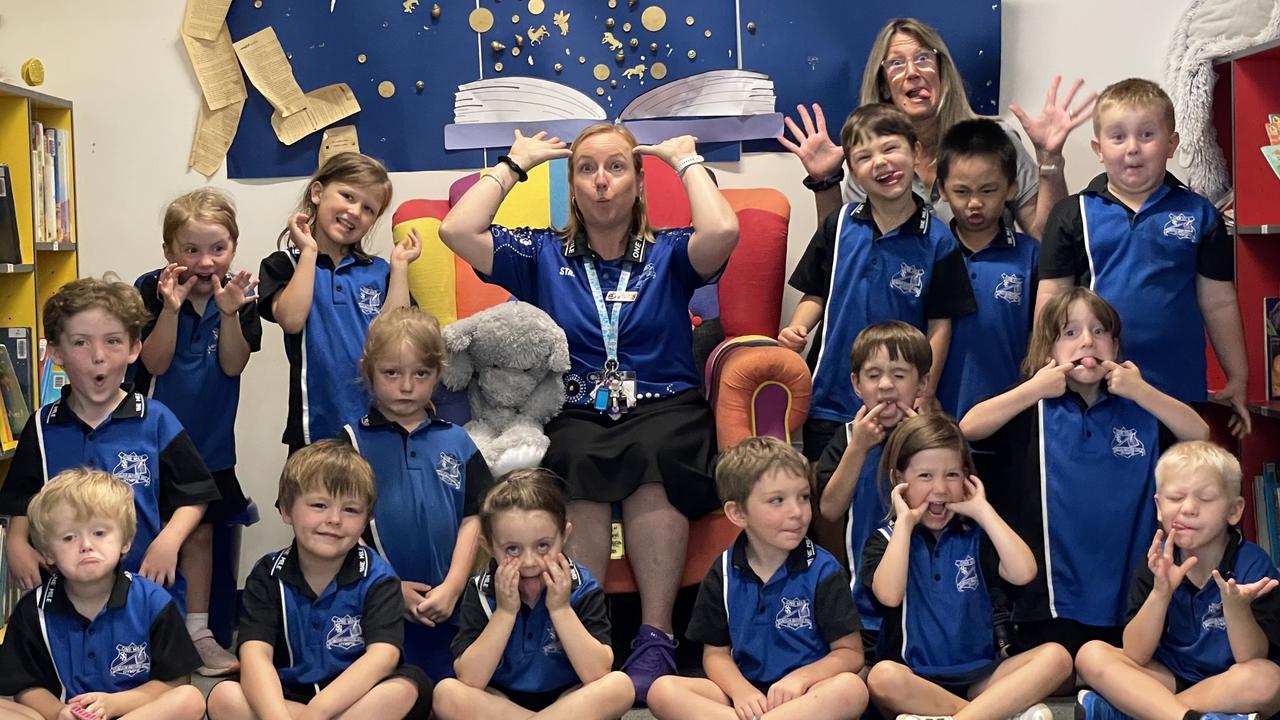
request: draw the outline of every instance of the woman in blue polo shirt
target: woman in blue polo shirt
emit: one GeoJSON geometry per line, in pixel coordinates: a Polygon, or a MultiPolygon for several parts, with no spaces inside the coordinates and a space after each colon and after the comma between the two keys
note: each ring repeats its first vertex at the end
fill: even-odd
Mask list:
{"type": "Polygon", "coordinates": [[[603,578],[609,556],[612,503],[621,502],[625,535],[642,602],[642,626],[624,668],[635,681],[640,699],[657,676],[674,672],[671,611],[685,557],[689,517],[697,517],[719,506],[708,470],[716,446],[711,411],[700,395],[687,307],[693,291],[717,277],[738,240],[738,220],[703,166],[692,136],[640,147],[626,127],[604,124],[585,129],[568,149],[558,138],[516,136],[510,152],[458,201],[440,227],[441,240],[486,279],[547,312],[566,331],[572,367],[565,377],[567,406],[546,428],[551,444],[543,463],[566,479],[570,496],[569,515],[574,527],[568,550],[594,574],[603,578]],[[570,215],[566,228],[510,229],[490,224],[507,193],[535,166],[552,159],[568,157],[570,215]],[[688,193],[693,227],[656,231],[649,225],[643,190],[642,155],[654,155],[674,167],[688,193]]]}

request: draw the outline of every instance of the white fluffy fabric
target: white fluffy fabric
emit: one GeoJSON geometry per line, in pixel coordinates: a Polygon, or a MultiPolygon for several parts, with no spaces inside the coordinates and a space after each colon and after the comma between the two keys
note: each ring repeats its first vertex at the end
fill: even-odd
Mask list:
{"type": "Polygon", "coordinates": [[[1280,37],[1280,0],[1192,0],[1176,28],[1171,40],[1166,70],[1167,86],[1173,101],[1181,138],[1180,157],[1189,170],[1188,185],[1215,201],[1231,188],[1223,154],[1217,142],[1212,119],[1212,100],[1216,76],[1212,64],[1213,59],[1280,37]]]}

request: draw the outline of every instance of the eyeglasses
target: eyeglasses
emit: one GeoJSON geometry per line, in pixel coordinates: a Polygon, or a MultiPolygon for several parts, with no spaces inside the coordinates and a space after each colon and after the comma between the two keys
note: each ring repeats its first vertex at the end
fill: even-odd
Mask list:
{"type": "Polygon", "coordinates": [[[890,57],[880,63],[889,78],[896,78],[906,73],[908,62],[921,72],[936,70],[937,65],[938,51],[932,48],[920,51],[909,57],[890,57]]]}

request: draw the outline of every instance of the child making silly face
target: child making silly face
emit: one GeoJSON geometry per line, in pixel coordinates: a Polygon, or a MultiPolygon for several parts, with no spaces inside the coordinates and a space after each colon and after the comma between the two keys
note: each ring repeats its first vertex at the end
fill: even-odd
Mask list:
{"type": "Polygon", "coordinates": [[[564,542],[572,525],[566,521],[562,528],[548,511],[511,509],[497,514],[492,518],[490,551],[499,564],[496,577],[499,601],[512,599],[517,590],[520,602],[529,606],[536,604],[545,592],[567,593],[568,587],[567,561],[562,553],[564,542]]]}

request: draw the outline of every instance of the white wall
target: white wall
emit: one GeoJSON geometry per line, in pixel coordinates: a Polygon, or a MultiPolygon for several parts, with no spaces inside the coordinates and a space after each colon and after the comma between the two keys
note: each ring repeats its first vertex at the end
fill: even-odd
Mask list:
{"type": "MultiPolygon", "coordinates": [[[[0,76],[14,78],[24,58],[39,55],[47,66],[46,92],[74,100],[81,274],[99,275],[111,269],[128,281],[160,265],[160,221],[165,204],[175,195],[206,182],[204,177],[185,168],[200,94],[178,36],[184,2],[175,0],[0,0],[0,76]]],[[[1007,0],[1004,5],[1001,104],[1016,102],[1033,111],[1042,105],[1046,85],[1054,73],[1085,77],[1091,90],[1130,75],[1162,80],[1168,37],[1188,0],[1074,0],[1007,0]]],[[[246,533],[241,573],[262,553],[286,543],[290,536],[271,508],[277,476],[286,454],[279,440],[284,421],[288,374],[278,327],[264,322],[263,352],[256,354],[245,373],[237,429],[240,479],[262,509],[264,520],[246,533]]],[[[219,174],[210,183],[228,190],[238,201],[241,236],[237,266],[256,271],[259,260],[269,253],[302,188],[303,180],[238,182],[219,174]]],[[[789,154],[754,154],[737,163],[716,165],[718,179],[724,187],[776,186],[787,194],[793,206],[789,261],[796,262],[815,226],[811,195],[799,185],[804,172],[789,154]]],[[[410,197],[444,197],[457,172],[421,172],[394,175],[395,203],[410,197]]],[[[1088,146],[1087,125],[1071,137],[1066,153],[1068,186],[1075,191],[1100,169],[1088,146]]],[[[389,221],[378,227],[375,248],[385,251],[389,244],[389,221]]],[[[784,321],[797,297],[789,295],[784,321]]]]}

